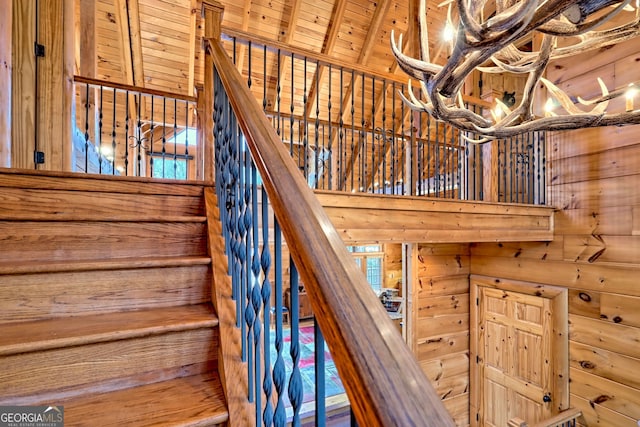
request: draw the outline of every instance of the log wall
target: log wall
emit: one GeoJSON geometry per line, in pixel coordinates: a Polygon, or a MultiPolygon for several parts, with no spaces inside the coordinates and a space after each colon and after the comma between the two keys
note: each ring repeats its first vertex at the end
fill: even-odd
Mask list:
{"type": "Polygon", "coordinates": [[[383,271],[384,276],[383,287],[387,288],[402,289],[402,244],[397,244],[388,243],[383,245],[384,256],[383,261],[383,271]]]}
{"type": "Polygon", "coordinates": [[[469,269],[470,261],[468,244],[420,244],[415,247],[411,261],[413,282],[411,300],[414,327],[409,337],[410,343],[422,368],[458,425],[463,426],[469,424],[469,269]]]}
{"type": "MultiPolygon", "coordinates": [[[[582,410],[581,424],[592,426],[637,426],[640,413],[640,189],[640,126],[591,129],[548,134],[549,193],[552,205],[556,206],[554,240],[549,243],[480,243],[471,245],[471,273],[564,286],[569,289],[570,365],[570,404],[582,410]]],[[[635,40],[581,58],[559,61],[548,68],[548,78],[563,87],[570,95],[579,95],[578,90],[592,96],[597,90],[597,76],[606,77],[610,90],[640,79],[640,44],[635,40]],[[589,67],[571,67],[571,63],[586,63],[589,67]]]]}

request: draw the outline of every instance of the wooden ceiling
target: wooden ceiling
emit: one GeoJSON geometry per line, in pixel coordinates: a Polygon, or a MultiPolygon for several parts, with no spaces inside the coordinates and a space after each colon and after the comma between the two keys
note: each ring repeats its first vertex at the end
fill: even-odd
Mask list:
{"type": "MultiPolygon", "coordinates": [[[[405,36],[405,42],[413,36],[410,23],[418,8],[418,0],[218,0],[224,7],[222,34],[244,35],[261,43],[275,42],[280,49],[323,59],[328,62],[391,78],[384,83],[382,79],[350,79],[346,73],[343,85],[335,68],[332,73],[312,60],[305,64],[304,79],[297,78],[295,91],[290,83],[291,61],[279,68],[277,56],[270,52],[267,60],[258,51],[252,62],[265,65],[253,78],[251,89],[259,103],[279,117],[281,111],[291,112],[298,120],[302,117],[334,123],[349,121],[367,129],[372,143],[360,154],[357,148],[344,159],[343,175],[353,172],[359,174],[361,168],[369,171],[364,183],[352,183],[354,188],[373,186],[373,170],[392,169],[394,163],[402,164],[401,156],[387,163],[386,167],[379,166],[385,156],[378,156],[373,165],[360,164],[356,159],[373,159],[373,129],[393,129],[398,134],[413,127],[408,108],[393,124],[391,109],[401,110],[399,97],[391,104],[391,94],[396,92],[389,81],[406,82],[407,77],[398,67],[390,48],[391,31],[405,36]],[[354,99],[363,100],[359,112],[349,115],[347,106],[354,99]],[[316,111],[315,99],[325,107],[333,102],[333,110],[316,111]],[[389,98],[382,103],[383,93],[389,98]]],[[[196,87],[203,84],[204,54],[202,47],[204,24],[201,14],[203,0],[76,0],[77,75],[185,95],[194,95],[196,87]]],[[[430,30],[430,43],[440,44],[446,12],[433,1],[428,6],[427,22],[430,30]]],[[[124,102],[120,100],[117,109],[106,99],[104,121],[125,141],[124,102]]],[[[228,53],[235,58],[237,67],[248,81],[249,49],[239,43],[233,55],[233,42],[223,41],[228,53]]],[[[142,104],[142,121],[154,123],[153,103],[142,104]]],[[[285,143],[298,144],[303,137],[298,129],[282,135],[285,143]]],[[[177,127],[183,127],[187,116],[191,127],[196,116],[178,111],[177,127]]],[[[311,141],[326,130],[316,127],[304,133],[311,141]]],[[[431,57],[441,63],[446,59],[443,53],[431,57]]],[[[302,62],[296,57],[296,74],[301,72],[302,62]]],[[[427,135],[427,122],[419,121],[426,130],[417,133],[427,135]]],[[[80,117],[78,127],[84,130],[84,119],[80,117]]],[[[169,136],[174,130],[162,126],[169,136]]],[[[431,46],[431,52],[438,52],[438,47],[431,46]]],[[[353,130],[346,138],[353,139],[353,130]]]]}
{"type": "MultiPolygon", "coordinates": [[[[203,68],[201,0],[76,0],[77,34],[79,41],[76,56],[78,74],[116,82],[190,95],[194,94],[194,87],[203,82],[203,68]],[[92,50],[83,50],[82,46],[91,43],[91,37],[95,37],[95,70],[87,55],[92,50]]],[[[361,65],[373,71],[400,74],[389,47],[391,30],[395,28],[396,33],[408,33],[410,8],[417,8],[415,0],[219,0],[224,7],[222,30],[239,30],[296,48],[323,54],[341,61],[361,65]]],[[[434,6],[429,7],[429,24],[432,31],[441,31],[445,10],[434,6]]],[[[241,59],[238,64],[241,70],[246,66],[241,59]]]]}

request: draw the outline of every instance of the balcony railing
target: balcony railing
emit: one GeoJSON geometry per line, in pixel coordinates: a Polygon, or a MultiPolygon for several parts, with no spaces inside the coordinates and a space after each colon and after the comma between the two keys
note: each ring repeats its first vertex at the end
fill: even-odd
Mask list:
{"type": "MultiPolygon", "coordinates": [[[[474,144],[469,140],[480,139],[481,135],[467,135],[445,123],[434,119],[424,112],[411,111],[399,96],[407,93],[406,77],[389,73],[373,73],[362,67],[342,63],[314,52],[296,49],[238,31],[229,30],[223,38],[227,51],[299,168],[312,188],[317,189],[384,194],[417,195],[468,200],[545,204],[546,149],[543,133],[535,132],[504,140],[498,140],[482,145],[474,144]]],[[[476,111],[489,113],[490,104],[467,96],[465,102],[476,111]]]]}
{"type": "Polygon", "coordinates": [[[193,97],[75,76],[76,112],[73,136],[75,168],[77,172],[178,179],[195,179],[200,173],[201,167],[195,159],[202,160],[196,117],[197,98],[193,97]]]}

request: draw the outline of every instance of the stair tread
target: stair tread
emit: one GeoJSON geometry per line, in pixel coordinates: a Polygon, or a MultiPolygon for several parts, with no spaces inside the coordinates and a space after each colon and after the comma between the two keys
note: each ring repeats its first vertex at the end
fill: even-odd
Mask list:
{"type": "Polygon", "coordinates": [[[207,256],[164,256],[162,257],[142,257],[114,258],[102,260],[72,260],[40,262],[29,261],[25,262],[0,262],[0,275],[5,274],[26,274],[30,273],[83,271],[98,270],[112,270],[136,268],[173,267],[178,266],[201,265],[210,264],[211,258],[207,256]]]}
{"type": "Polygon", "coordinates": [[[5,324],[0,324],[0,355],[5,355],[57,348],[138,337],[170,332],[218,326],[218,319],[209,303],[170,307],[165,307],[132,311],[51,319],[5,324]]]}
{"type": "Polygon", "coordinates": [[[134,222],[138,223],[149,222],[177,223],[186,222],[191,222],[202,223],[206,222],[206,216],[198,215],[166,215],[148,214],[126,215],[115,212],[109,215],[98,216],[94,214],[65,214],[55,215],[48,213],[26,213],[17,218],[15,214],[11,213],[7,214],[0,212],[0,220],[6,221],[55,222],[69,221],[82,222],[134,222]]]}
{"type": "Polygon", "coordinates": [[[108,426],[128,426],[132,427],[155,426],[210,426],[228,421],[228,412],[220,379],[217,373],[210,372],[205,374],[183,377],[103,394],[87,395],[60,402],[64,406],[65,426],[95,425],[108,426]]]}

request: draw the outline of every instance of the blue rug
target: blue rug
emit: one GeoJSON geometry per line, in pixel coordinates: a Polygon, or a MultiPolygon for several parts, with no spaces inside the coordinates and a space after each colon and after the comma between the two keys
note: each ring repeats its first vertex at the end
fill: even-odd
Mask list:
{"type": "MultiPolygon", "coordinates": [[[[299,365],[303,386],[303,403],[315,401],[315,361],[314,326],[302,326],[299,333],[300,355],[299,365]]],[[[337,395],[345,392],[333,360],[329,351],[326,342],[324,346],[325,376],[325,389],[326,397],[337,395]]],[[[290,329],[288,328],[283,331],[283,344],[282,356],[285,364],[287,383],[287,388],[283,397],[284,402],[287,407],[291,406],[288,396],[288,383],[293,367],[292,359],[290,353],[291,340],[290,329]]],[[[273,366],[275,362],[277,354],[274,344],[275,340],[275,330],[272,329],[270,336],[271,342],[270,361],[273,366]]]]}

